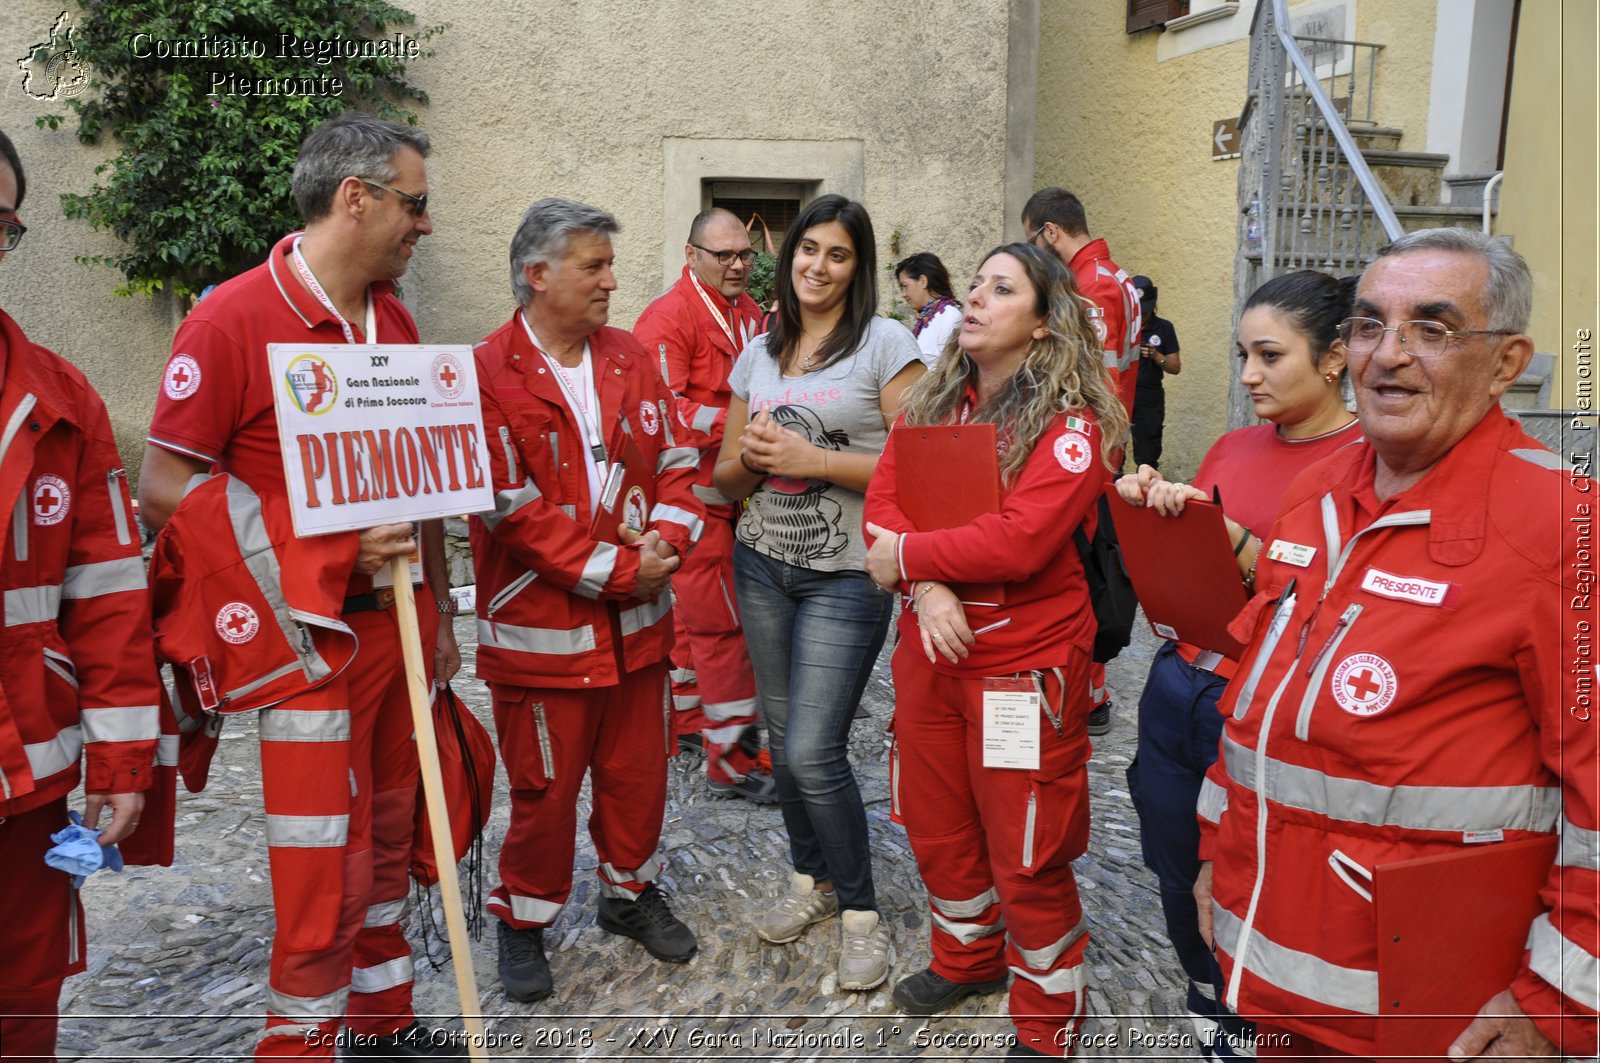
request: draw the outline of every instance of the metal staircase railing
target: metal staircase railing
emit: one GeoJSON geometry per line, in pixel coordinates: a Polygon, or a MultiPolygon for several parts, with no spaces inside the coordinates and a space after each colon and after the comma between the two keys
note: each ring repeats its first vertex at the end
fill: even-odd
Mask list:
{"type": "MultiPolygon", "coordinates": [[[[1379,247],[1402,234],[1401,224],[1347,124],[1347,116],[1361,125],[1372,125],[1375,63],[1382,45],[1317,36],[1297,39],[1292,33],[1286,0],[1261,0],[1252,21],[1248,100],[1242,122],[1243,142],[1239,189],[1240,224],[1235,276],[1235,329],[1240,305],[1256,286],[1280,272],[1311,268],[1341,275],[1357,272],[1374,258],[1379,247]],[[1317,61],[1308,57],[1300,44],[1309,45],[1317,61]],[[1336,102],[1328,87],[1345,94],[1336,102]],[[1365,61],[1365,94],[1359,73],[1365,61]]],[[[1249,400],[1235,378],[1229,393],[1229,426],[1234,427],[1253,421],[1249,400]]]]}

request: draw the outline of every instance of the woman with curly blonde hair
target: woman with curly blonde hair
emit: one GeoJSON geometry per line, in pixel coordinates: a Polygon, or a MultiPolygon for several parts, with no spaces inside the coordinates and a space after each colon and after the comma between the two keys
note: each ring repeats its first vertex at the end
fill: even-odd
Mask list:
{"type": "Polygon", "coordinates": [[[908,606],[899,621],[902,638],[893,658],[896,698],[891,810],[906,829],[932,905],[932,966],[898,982],[893,999],[908,1014],[929,1015],[947,1010],[969,995],[1001,990],[1013,972],[1009,1005],[1018,1038],[1008,1055],[1060,1055],[1069,1051],[1085,1010],[1083,957],[1087,936],[1070,862],[1088,845],[1089,665],[1096,624],[1073,531],[1091,525],[1128,417],[1102,365],[1099,342],[1070,276],[1052,256],[1016,242],[991,251],[973,278],[955,348],[909,390],[902,425],[993,423],[1001,488],[1000,509],[952,529],[918,532],[898,507],[894,435],[890,438],[867,493],[868,571],[881,587],[902,589],[908,606]],[[1003,584],[1001,604],[960,601],[961,584],[1003,584]]]}

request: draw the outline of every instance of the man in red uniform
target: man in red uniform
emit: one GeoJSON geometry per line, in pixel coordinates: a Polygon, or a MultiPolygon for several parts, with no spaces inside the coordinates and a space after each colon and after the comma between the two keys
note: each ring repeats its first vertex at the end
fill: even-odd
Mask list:
{"type": "Polygon", "coordinates": [[[676,639],[671,657],[675,727],[679,739],[698,734],[705,750],[711,792],[743,796],[764,804],[777,801],[775,780],[757,761],[756,688],[734,598],[732,561],[737,505],[720,494],[711,483],[731,395],[728,379],[738,354],[760,328],[760,309],[744,291],[754,253],[744,226],[727,210],[711,208],[695,216],[685,248],[686,263],[681,279],[646,308],[633,329],[637,339],[658,358],[662,374],[676,397],[676,409],[683,426],[682,444],[700,450],[700,470],[693,491],[707,507],[706,525],[694,552],[684,560],[673,581],[676,639]]]}
{"type": "MultiPolygon", "coordinates": [[[[29,342],[13,319],[0,311],[0,506],[11,516],[0,536],[0,588],[4,593],[4,637],[0,641],[0,885],[0,926],[4,926],[5,962],[0,965],[0,1055],[54,1059],[59,991],[66,976],[84,971],[84,914],[69,874],[45,865],[51,834],[68,826],[67,795],[83,780],[87,826],[98,827],[104,809],[112,813],[98,841],[107,846],[122,840],[137,826],[151,781],[158,734],[158,684],[148,623],[148,594],[138,535],[106,409],[81,372],[47,349],[29,342]]],[[[18,214],[26,188],[23,169],[10,139],[0,131],[0,259],[17,246],[25,229],[18,214]]]]}
{"type": "MultiPolygon", "coordinates": [[[[1255,636],[1219,706],[1228,719],[1218,759],[1199,795],[1202,869],[1195,887],[1201,926],[1223,966],[1227,1005],[1259,1021],[1257,1055],[1315,1059],[1374,1056],[1383,1034],[1374,905],[1427,907],[1430,899],[1374,895],[1374,868],[1423,856],[1466,857],[1501,842],[1560,834],[1532,925],[1512,929],[1509,950],[1527,945],[1510,985],[1465,1004],[1482,1011],[1455,1036],[1451,1059],[1588,1057],[1595,1055],[1600,988],[1600,739],[1589,707],[1592,669],[1578,667],[1597,619],[1588,579],[1594,481],[1527,436],[1498,403],[1530,361],[1531,276],[1521,258],[1483,233],[1446,229],[1415,232],[1388,246],[1360,280],[1352,316],[1341,327],[1365,439],[1301,473],[1286,495],[1260,560],[1256,596],[1234,630],[1255,636]]],[[[1452,888],[1476,889],[1466,868],[1453,873],[1452,888]]]]}
{"type": "Polygon", "coordinates": [[[530,206],[510,243],[511,283],[519,308],[477,351],[496,502],[495,511],[472,521],[479,633],[478,672],[490,685],[499,744],[511,787],[511,819],[488,907],[499,919],[499,975],[509,999],[539,1001],[554,990],[542,935],[571,893],[578,796],[586,773],[592,777],[593,807],[589,827],[600,862],[599,926],[638,940],[658,959],[686,962],[698,947],[692,931],[674,916],[655,880],[666,791],[666,758],[675,746],[666,666],[673,636],[669,578],[701,531],[703,507],[692,491],[699,454],[676,440],[674,401],[651,357],[628,332],[605,327],[614,280],[611,236],[621,228],[609,213],[569,199],[544,199],[530,206]]]}
{"type": "MultiPolygon", "coordinates": [[[[418,767],[391,588],[375,587],[371,577],[391,559],[414,552],[413,528],[403,523],[300,542],[299,546],[348,576],[341,622],[356,638],[359,650],[345,669],[260,712],[261,755],[276,924],[266,1022],[256,1056],[329,1058],[337,1035],[351,1054],[399,1058],[443,1054],[416,1022],[411,1006],[413,963],[402,929],[418,767]]],[[[182,504],[193,476],[219,471],[261,500],[234,527],[242,552],[249,538],[270,539],[260,514],[287,498],[266,351],[267,343],[418,343],[414,321],[394,293],[419,239],[433,231],[427,208],[426,135],[413,128],[352,111],[322,124],[305,139],[295,168],[292,191],[307,228],[280,241],[263,264],[219,286],[186,318],[175,337],[146,447],[139,491],[144,517],[153,529],[186,519],[182,504]]],[[[421,594],[424,645],[435,644],[434,672],[441,683],[459,667],[451,625],[436,618],[453,613],[439,521],[423,525],[423,560],[430,594],[421,594]]],[[[232,613],[183,618],[191,625],[228,625],[239,659],[249,658],[256,630],[232,613]]],[[[269,602],[284,598],[274,565],[261,588],[269,602]]],[[[314,634],[316,648],[332,657],[331,633],[324,627],[314,634]]]]}
{"type": "MultiPolygon", "coordinates": [[[[1142,331],[1139,298],[1129,276],[1112,260],[1105,240],[1089,235],[1084,206],[1075,194],[1055,186],[1036,191],[1023,207],[1022,222],[1029,242],[1048,250],[1071,271],[1079,293],[1092,301],[1100,312],[1096,317],[1096,327],[1103,345],[1105,365],[1131,419],[1137,382],[1138,341],[1142,331]]],[[[1091,703],[1088,732],[1092,736],[1104,735],[1110,730],[1112,705],[1102,663],[1090,663],[1091,703]]]]}

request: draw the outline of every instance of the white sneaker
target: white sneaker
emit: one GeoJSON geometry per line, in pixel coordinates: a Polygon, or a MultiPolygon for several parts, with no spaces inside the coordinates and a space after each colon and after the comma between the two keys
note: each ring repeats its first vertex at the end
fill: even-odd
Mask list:
{"type": "Polygon", "coordinates": [[[774,906],[756,921],[756,931],[759,937],[772,944],[785,944],[795,941],[809,925],[833,916],[838,910],[836,893],[823,893],[815,888],[815,880],[810,876],[794,872],[791,878],[789,890],[774,906]]]}
{"type": "Polygon", "coordinates": [[[874,911],[845,910],[841,915],[843,937],[838,968],[838,983],[841,990],[862,991],[871,989],[886,981],[890,968],[890,938],[888,928],[881,924],[879,914],[874,911]]]}

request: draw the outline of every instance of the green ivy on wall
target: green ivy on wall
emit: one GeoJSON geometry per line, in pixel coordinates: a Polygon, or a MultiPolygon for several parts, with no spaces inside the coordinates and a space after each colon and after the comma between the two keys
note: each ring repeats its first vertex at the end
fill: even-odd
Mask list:
{"type": "MultiPolygon", "coordinates": [[[[439,24],[411,32],[416,17],[382,0],[230,0],[220,3],[185,0],[80,0],[82,13],[70,42],[79,62],[90,71],[89,92],[65,100],[78,119],[77,136],[88,145],[108,135],[121,147],[118,155],[96,168],[97,184],[87,195],[63,194],[64,214],[116,235],[126,247],[115,254],[79,257],[80,263],[113,266],[124,275],[118,295],[167,293],[184,298],[260,262],[276,238],[300,225],[289,190],[300,141],[319,122],[348,109],[361,109],[415,124],[410,104],[427,104],[426,94],[405,81],[406,63],[432,54],[423,45],[447,27],[439,24]]],[[[59,129],[65,116],[49,115],[36,120],[41,127],[59,129]]]]}

